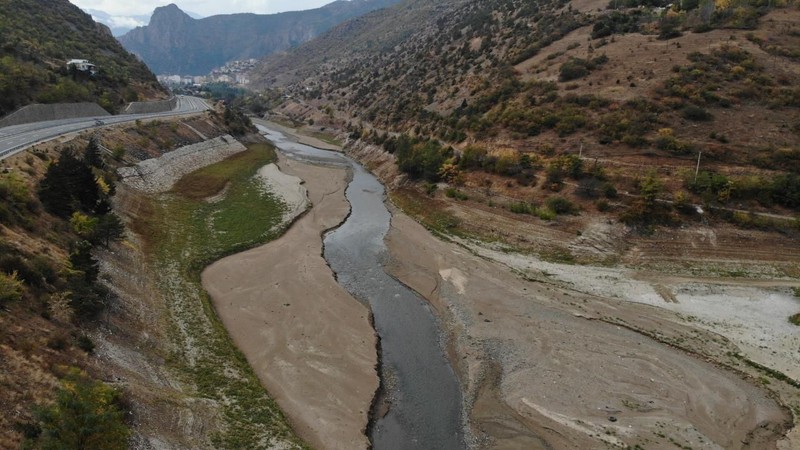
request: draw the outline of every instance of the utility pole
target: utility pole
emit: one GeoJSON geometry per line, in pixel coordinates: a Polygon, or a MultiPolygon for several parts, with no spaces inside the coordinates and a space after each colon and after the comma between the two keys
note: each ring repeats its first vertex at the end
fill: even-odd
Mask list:
{"type": "Polygon", "coordinates": [[[699,172],[700,160],[702,152],[703,151],[699,151],[698,154],[698,159],[697,163],[695,176],[694,181],[696,183],[699,172]]]}

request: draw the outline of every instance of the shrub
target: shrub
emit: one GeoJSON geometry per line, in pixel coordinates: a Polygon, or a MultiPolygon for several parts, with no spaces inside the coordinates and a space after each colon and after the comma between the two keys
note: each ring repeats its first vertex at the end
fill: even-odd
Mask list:
{"type": "Polygon", "coordinates": [[[578,196],[588,199],[596,199],[601,195],[602,189],[604,182],[594,177],[588,177],[580,180],[576,193],[578,196]]]}
{"type": "Polygon", "coordinates": [[[545,203],[548,209],[557,214],[573,214],[578,211],[578,207],[566,198],[559,196],[555,196],[547,199],[545,203]]]}
{"type": "Polygon", "coordinates": [[[513,203],[509,206],[509,210],[513,213],[518,214],[532,214],[536,211],[535,207],[525,202],[516,202],[518,203],[513,203]]]}
{"type": "Polygon", "coordinates": [[[555,219],[556,215],[557,214],[553,211],[547,208],[540,208],[536,210],[536,215],[542,220],[549,221],[555,219]]]}
{"type": "Polygon", "coordinates": [[[17,273],[15,272],[10,274],[0,273],[0,307],[6,303],[14,301],[18,301],[21,299],[23,291],[23,286],[22,281],[18,279],[17,273]]]}
{"type": "Polygon", "coordinates": [[[95,345],[90,337],[84,334],[80,334],[76,339],[76,343],[77,347],[90,354],[94,351],[95,345]]]}
{"type": "Polygon", "coordinates": [[[53,404],[39,409],[35,414],[42,429],[36,447],[44,449],[87,449],[122,450],[127,448],[130,431],[124,422],[124,415],[120,407],[120,393],[101,382],[92,380],[84,373],[76,369],[70,369],[62,381],[62,385],[53,404]]]}
{"type": "Polygon", "coordinates": [[[604,54],[589,60],[580,58],[572,57],[561,65],[559,73],[559,81],[569,81],[581,78],[587,75],[599,66],[608,62],[608,57],[604,54]]]}
{"type": "Polygon", "coordinates": [[[578,79],[584,77],[589,74],[589,70],[587,67],[585,60],[578,58],[571,58],[561,65],[559,73],[559,81],[568,81],[578,79]]]}
{"type": "Polygon", "coordinates": [[[681,113],[684,118],[689,120],[696,121],[709,121],[713,119],[713,115],[706,110],[698,106],[690,104],[683,108],[681,113]]]}
{"type": "Polygon", "coordinates": [[[449,198],[454,198],[458,200],[467,200],[468,196],[462,192],[454,188],[451,187],[446,190],[445,195],[449,198]]]}
{"type": "Polygon", "coordinates": [[[789,317],[789,322],[797,326],[800,326],[800,312],[789,317]]]}

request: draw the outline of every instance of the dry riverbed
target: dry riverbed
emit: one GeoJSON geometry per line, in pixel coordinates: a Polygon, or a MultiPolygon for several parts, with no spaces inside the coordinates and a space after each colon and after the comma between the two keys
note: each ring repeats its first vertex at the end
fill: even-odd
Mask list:
{"type": "MultiPolygon", "coordinates": [[[[574,276],[568,278],[584,289],[580,290],[540,275],[556,268],[540,266],[536,258],[512,257],[477,246],[441,241],[402,213],[395,213],[387,241],[392,256],[391,270],[394,275],[430,300],[440,315],[451,338],[451,354],[462,381],[477,445],[507,448],[596,448],[639,445],[645,448],[665,448],[676,445],[686,448],[774,448],[793,420],[788,409],[780,406],[768,391],[731,370],[722,369],[710,356],[738,351],[735,345],[721,336],[684,323],[674,312],[610,295],[611,284],[625,297],[626,280],[610,281],[596,293],[587,293],[598,277],[581,278],[584,267],[573,267],[574,276]],[[632,330],[654,330],[657,340],[632,330]],[[670,346],[670,341],[698,352],[694,354],[670,346]],[[538,271],[539,281],[523,276],[529,271],[538,271]]],[[[681,302],[690,291],[678,290],[675,295],[681,302]]],[[[783,440],[782,449],[795,444],[783,440]]]]}
{"type": "Polygon", "coordinates": [[[260,172],[273,193],[280,196],[297,211],[297,194],[305,189],[313,207],[298,219],[283,236],[261,247],[220,260],[207,268],[202,274],[203,284],[212,297],[215,309],[237,346],[245,355],[264,385],[290,419],[297,434],[316,449],[348,449],[367,448],[369,444],[365,434],[371,402],[378,385],[376,343],[368,309],[340,287],[322,256],[322,233],[340,223],[350,210],[344,196],[348,175],[344,169],[313,165],[282,158],[278,164],[280,171],[270,166],[260,172]]]}
{"type": "MultiPolygon", "coordinates": [[[[783,316],[791,309],[790,281],[761,286],[670,277],[621,269],[546,263],[531,256],[512,254],[473,241],[439,239],[401,212],[395,211],[387,241],[391,273],[431,302],[442,321],[449,340],[448,352],[463,385],[472,446],[498,448],[600,448],[620,446],[706,448],[794,448],[796,432],[784,439],[793,415],[745,369],[725,369],[738,366],[734,354],[797,377],[797,338],[783,316]]],[[[225,327],[303,439],[316,448],[367,448],[365,433],[371,400],[377,386],[375,338],[367,309],[339,287],[323,257],[321,233],[341,222],[349,211],[344,195],[347,176],[344,170],[281,159],[278,166],[268,166],[260,171],[268,189],[282,197],[292,212],[284,219],[291,220],[306,208],[304,186],[312,206],[278,241],[213,263],[203,274],[203,282],[225,327]]]]}

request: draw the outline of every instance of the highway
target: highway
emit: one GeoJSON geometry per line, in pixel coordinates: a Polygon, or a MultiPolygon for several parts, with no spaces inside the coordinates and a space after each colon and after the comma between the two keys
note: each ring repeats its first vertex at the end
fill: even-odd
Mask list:
{"type": "Polygon", "coordinates": [[[0,128],[0,160],[1,160],[20,152],[33,145],[53,139],[62,135],[84,130],[140,120],[199,113],[210,109],[207,103],[201,98],[185,96],[178,96],[177,105],[172,111],[150,114],[133,114],[97,117],[88,117],[31,123],[0,128]]]}

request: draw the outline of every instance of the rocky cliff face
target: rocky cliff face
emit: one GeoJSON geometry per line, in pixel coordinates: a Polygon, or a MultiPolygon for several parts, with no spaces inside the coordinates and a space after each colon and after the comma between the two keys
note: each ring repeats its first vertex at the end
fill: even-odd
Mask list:
{"type": "Polygon", "coordinates": [[[394,4],[399,0],[340,0],[320,8],[311,10],[268,15],[242,14],[221,15],[195,20],[173,4],[156,9],[148,26],[137,28],[118,38],[125,48],[141,57],[155,73],[188,74],[201,75],[232,60],[261,57],[294,47],[315,37],[347,19],[394,4]]]}

